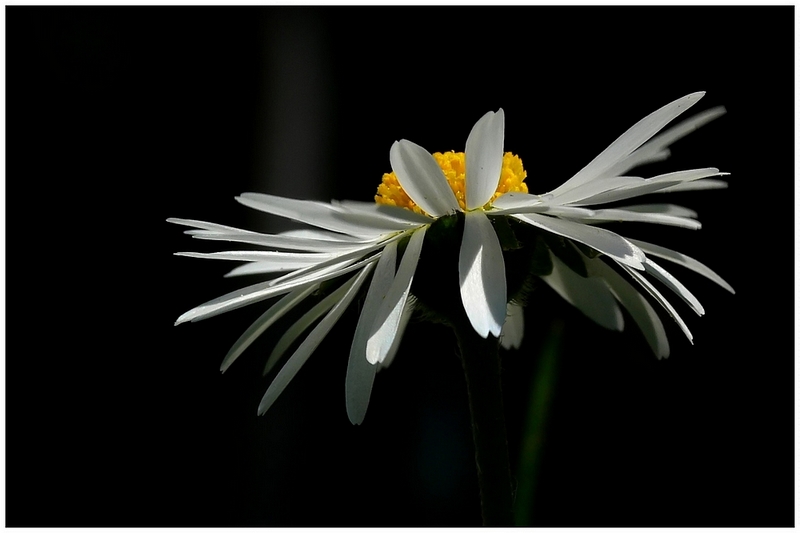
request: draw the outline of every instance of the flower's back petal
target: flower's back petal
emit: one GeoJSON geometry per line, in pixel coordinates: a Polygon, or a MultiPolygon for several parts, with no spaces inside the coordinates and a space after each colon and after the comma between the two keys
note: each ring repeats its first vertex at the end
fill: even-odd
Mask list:
{"type": "Polygon", "coordinates": [[[467,139],[465,151],[466,165],[465,188],[465,202],[467,210],[479,208],[489,202],[497,189],[501,174],[503,157],[504,125],[504,113],[501,108],[497,113],[491,111],[485,114],[473,127],[467,139]]]}
{"type": "Polygon", "coordinates": [[[464,231],[459,259],[459,272],[460,292],[466,314],[475,331],[485,339],[490,333],[499,338],[506,315],[506,288],[505,265],[499,240],[489,219],[481,210],[465,213],[464,231]]]}
{"type": "Polygon", "coordinates": [[[615,233],[604,229],[576,222],[531,213],[512,215],[516,218],[532,225],[553,233],[582,243],[601,252],[619,262],[627,265],[638,270],[643,270],[644,254],[627,240],[615,233]]]}
{"type": "Polygon", "coordinates": [[[318,285],[312,285],[291,292],[273,305],[254,322],[237,340],[230,349],[221,363],[220,370],[224,373],[248,346],[270,326],[301,302],[315,290],[318,288],[318,285]]]}
{"type": "Polygon", "coordinates": [[[704,315],[704,309],[695,296],[678,280],[667,271],[654,262],[651,258],[647,258],[645,265],[645,271],[652,276],[660,281],[669,288],[682,299],[700,316],[704,315]]]}
{"type": "Polygon", "coordinates": [[[619,274],[601,260],[596,258],[592,260],[585,260],[589,273],[602,279],[607,285],[616,299],[626,308],[642,332],[646,340],[658,359],[666,358],[669,354],[669,345],[667,336],[662,323],[656,312],[644,296],[619,274]]]}
{"type": "Polygon", "coordinates": [[[407,140],[400,140],[393,144],[390,151],[390,162],[399,182],[403,189],[414,202],[427,213],[435,218],[460,210],[460,206],[442,171],[431,154],[420,146],[407,140]]]}
{"type": "Polygon", "coordinates": [[[509,302],[507,306],[507,314],[505,322],[501,331],[500,342],[503,347],[508,350],[513,349],[519,349],[523,340],[524,330],[524,315],[522,306],[513,302],[509,302]]]}
{"type": "Polygon", "coordinates": [[[366,356],[366,347],[368,338],[381,304],[385,299],[395,275],[397,243],[393,242],[386,246],[374,272],[355,331],[348,362],[345,386],[346,406],[348,417],[352,424],[361,424],[366,414],[377,366],[368,362],[366,356]]]}
{"type": "Polygon", "coordinates": [[[259,193],[244,193],[235,199],[247,206],[264,212],[298,221],[332,231],[357,236],[372,236],[400,230],[408,229],[409,224],[384,218],[349,220],[343,215],[342,210],[333,205],[319,202],[287,198],[259,193]]]}
{"type": "Polygon", "coordinates": [[[607,148],[574,176],[555,190],[552,194],[559,194],[601,176],[606,171],[625,158],[656,134],[671,121],[694,105],[703,96],[705,92],[696,92],[674,101],[647,116],[638,122],[619,137],[607,148]]]}
{"type": "Polygon", "coordinates": [[[426,227],[424,226],[412,234],[390,289],[376,315],[366,347],[366,358],[372,364],[382,363],[391,348],[398,331],[403,310],[405,306],[424,240],[426,227]]]}
{"type": "Polygon", "coordinates": [[[688,327],[678,313],[665,297],[639,272],[625,264],[619,263],[621,267],[631,275],[667,312],[675,321],[686,336],[689,341],[693,344],[693,337],[688,327]]]}
{"type": "Polygon", "coordinates": [[[550,252],[553,268],[552,273],[541,278],[563,298],[595,322],[605,328],[617,331],[622,331],[624,324],[623,316],[609,289],[599,278],[591,277],[585,278],[576,273],[565,264],[554,254],[550,252]]]}
{"type": "Polygon", "coordinates": [[[630,241],[641,249],[647,254],[667,260],[683,266],[699,274],[716,283],[731,293],[735,293],[734,289],[720,276],[704,264],[690,257],[678,252],[653,244],[638,240],[630,239],[630,241]]]}
{"type": "Polygon", "coordinates": [[[315,322],[329,311],[343,296],[350,288],[349,282],[345,282],[344,284],[318,302],[291,325],[280,338],[269,355],[262,373],[265,375],[275,366],[282,356],[303,333],[315,322]]]}
{"type": "Polygon", "coordinates": [[[373,266],[369,265],[356,276],[348,282],[349,288],[342,298],[320,322],[297,349],[274,379],[260,402],[258,410],[259,415],[267,411],[295,375],[338,320],[352,300],[373,266]]]}

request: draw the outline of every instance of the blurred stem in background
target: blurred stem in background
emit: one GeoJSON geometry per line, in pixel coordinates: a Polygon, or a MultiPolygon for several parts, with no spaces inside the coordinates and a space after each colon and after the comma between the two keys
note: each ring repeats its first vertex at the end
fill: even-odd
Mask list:
{"type": "Polygon", "coordinates": [[[533,375],[533,380],[528,403],[528,412],[525,419],[520,450],[519,469],[516,478],[518,482],[514,507],[514,523],[518,526],[531,526],[536,492],[536,483],[545,437],[545,431],[549,415],[550,406],[554,392],[557,370],[558,356],[563,338],[564,322],[556,319],[551,325],[549,338],[545,342],[540,355],[538,365],[533,375]]]}

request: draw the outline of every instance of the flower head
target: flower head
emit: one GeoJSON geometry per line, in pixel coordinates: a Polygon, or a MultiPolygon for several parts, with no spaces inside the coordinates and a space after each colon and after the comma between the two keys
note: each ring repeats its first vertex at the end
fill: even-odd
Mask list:
{"type": "MultiPolygon", "coordinates": [[[[704,265],[678,252],[649,243],[628,239],[597,225],[614,221],[657,223],[695,229],[701,227],[693,211],[671,204],[648,204],[607,208],[595,207],[651,193],[726,187],[717,168],[688,170],[646,178],[626,176],[627,171],[642,164],[667,158],[669,144],[725,112],[721,107],[706,111],[656,136],[660,130],[704,96],[698,92],[672,102],[642,119],[575,175],[553,191],[541,195],[529,194],[520,158],[504,151],[504,111],[486,113],[469,132],[464,153],[432,153],[407,140],[396,141],[390,149],[391,174],[385,174],[374,203],[345,201],[328,204],[249,192],[236,199],[246,206],[308,224],[315,228],[270,235],[199,221],[172,218],[168,221],[196,228],[188,231],[195,238],[255,244],[268,250],[178,254],[246,262],[228,275],[274,274],[278,276],[212,300],[183,314],[176,323],[198,320],[267,299],[283,296],[245,331],[222,361],[223,372],[266,329],[300,303],[313,298],[316,304],[282,335],[268,359],[265,372],[272,368],[293,343],[319,321],[279,371],[259,405],[259,413],[265,413],[363,287],[368,286],[351,347],[346,383],[347,411],[352,423],[360,423],[365,415],[376,371],[391,362],[414,307],[413,282],[429,230],[441,221],[449,231],[458,231],[458,285],[463,312],[478,335],[498,337],[505,347],[518,347],[522,337],[522,278],[538,278],[597,323],[613,330],[624,328],[619,303],[629,311],[658,358],[670,352],[663,325],[648,299],[628,281],[632,280],[667,311],[691,341],[693,337],[677,312],[651,281],[651,277],[674,292],[701,316],[704,310],[695,297],[652,258],[674,262],[699,273],[733,292],[731,287],[704,265]],[[526,259],[517,265],[513,252],[527,246],[526,259]]],[[[449,273],[441,273],[443,285],[448,283],[449,273]]]]}

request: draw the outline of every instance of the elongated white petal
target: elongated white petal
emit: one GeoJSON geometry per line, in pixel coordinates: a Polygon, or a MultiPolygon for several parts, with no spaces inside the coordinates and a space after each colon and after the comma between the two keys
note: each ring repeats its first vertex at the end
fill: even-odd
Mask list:
{"type": "Polygon", "coordinates": [[[541,278],[562,297],[589,318],[601,326],[612,330],[621,331],[624,326],[623,316],[607,286],[598,278],[592,277],[584,278],[573,271],[550,251],[553,268],[550,274],[541,278]]]}
{"type": "Polygon", "coordinates": [[[681,298],[700,316],[704,315],[704,309],[695,296],[678,280],[668,272],[656,263],[649,257],[645,263],[645,271],[652,276],[659,280],[681,298]]]}
{"type": "Polygon", "coordinates": [[[294,279],[282,284],[274,285],[272,281],[261,282],[226,294],[196,307],[180,316],[174,325],[189,321],[198,321],[260,301],[289,292],[294,289],[325,281],[367,266],[371,263],[379,259],[380,251],[374,255],[345,267],[331,271],[327,269],[323,272],[314,272],[306,276],[294,279]]]}
{"type": "Polygon", "coordinates": [[[375,365],[379,371],[388,367],[392,362],[399,348],[406,328],[414,310],[416,300],[410,293],[402,312],[399,323],[397,332],[393,341],[384,359],[375,365]]]}
{"type": "Polygon", "coordinates": [[[349,355],[345,386],[346,408],[349,420],[353,424],[361,424],[365,416],[368,406],[377,366],[367,361],[366,354],[367,341],[379,309],[386,297],[395,276],[397,244],[394,242],[387,245],[375,269],[355,331],[349,355]]]}
{"type": "Polygon", "coordinates": [[[550,232],[576,241],[586,245],[622,263],[639,270],[643,270],[644,253],[627,240],[613,232],[600,228],[572,221],[532,213],[512,215],[522,221],[550,232]]]}
{"type": "Polygon", "coordinates": [[[465,179],[465,202],[467,210],[472,210],[483,206],[490,200],[498,187],[502,168],[504,133],[504,111],[500,108],[497,113],[491,112],[486,113],[473,127],[466,142],[465,157],[466,174],[465,179]]]}
{"type": "Polygon", "coordinates": [[[400,238],[404,235],[401,233],[386,239],[372,244],[362,245],[361,247],[334,255],[330,258],[319,262],[313,265],[299,269],[284,275],[271,281],[272,285],[278,285],[289,281],[295,278],[311,275],[315,272],[346,261],[359,259],[377,250],[381,249],[391,242],[400,238]]]}
{"type": "Polygon", "coordinates": [[[574,176],[553,192],[556,194],[564,192],[598,177],[629,155],[657,133],[675,118],[695,104],[703,96],[705,92],[697,92],[676,100],[657,110],[638,122],[619,137],[607,148],[574,176]]]}
{"type": "Polygon", "coordinates": [[[608,286],[614,296],[628,311],[641,330],[646,340],[658,359],[665,358],[669,356],[669,345],[667,336],[662,323],[656,312],[644,296],[613,269],[598,258],[591,260],[584,260],[590,274],[603,280],[608,286]]]}
{"type": "Polygon", "coordinates": [[[630,239],[630,241],[640,248],[646,253],[672,262],[680,265],[699,274],[716,283],[731,293],[735,293],[735,290],[720,276],[704,264],[684,254],[653,244],[638,240],[630,239]]]}
{"type": "Polygon", "coordinates": [[[318,285],[311,285],[311,286],[296,290],[286,295],[280,300],[273,305],[254,322],[239,338],[233,345],[228,352],[221,363],[220,370],[224,373],[231,365],[244,351],[248,347],[268,328],[307,297],[319,287],[318,285]]]}
{"type": "Polygon", "coordinates": [[[637,204],[618,208],[623,210],[644,213],[658,213],[668,215],[682,217],[697,218],[699,214],[695,211],[686,207],[673,204],[637,204]]]}
{"type": "Polygon", "coordinates": [[[660,190],[657,192],[661,193],[684,192],[706,190],[724,189],[729,186],[727,182],[723,180],[707,179],[704,179],[695,181],[680,183],[660,190]]]}
{"type": "Polygon", "coordinates": [[[355,212],[359,212],[368,214],[372,216],[394,220],[413,226],[417,226],[430,223],[430,217],[420,214],[410,210],[390,205],[378,204],[374,202],[364,202],[348,200],[343,200],[335,203],[344,209],[355,212]]]}
{"type": "Polygon", "coordinates": [[[388,219],[369,219],[365,217],[357,220],[347,219],[341,210],[332,205],[318,202],[286,198],[258,193],[244,193],[235,199],[244,205],[261,211],[291,219],[332,231],[357,236],[372,236],[407,229],[409,224],[392,221],[388,219]]]}
{"type": "MultiPolygon", "coordinates": [[[[225,278],[249,275],[268,274],[279,272],[273,264],[266,262],[249,262],[234,268],[224,275],[225,278]]],[[[350,259],[344,261],[328,265],[324,267],[314,268],[313,272],[320,274],[346,267],[354,263],[357,259],[350,259]]],[[[315,265],[310,265],[294,271],[293,273],[302,270],[307,276],[310,268],[315,267],[315,265]]],[[[273,279],[269,283],[276,285],[277,280],[273,279]]]]}
{"type": "Polygon", "coordinates": [[[630,187],[634,184],[639,184],[643,179],[638,177],[624,176],[617,176],[600,179],[596,179],[562,192],[545,195],[553,198],[547,200],[546,203],[560,205],[571,204],[588,205],[600,203],[592,200],[596,197],[608,194],[630,187]]]}
{"type": "Polygon", "coordinates": [[[185,219],[172,217],[167,219],[167,222],[180,225],[216,232],[238,234],[256,234],[254,232],[233,227],[214,223],[190,219],[185,219]]]}
{"type": "Polygon", "coordinates": [[[269,355],[262,374],[266,375],[277,363],[281,357],[302,334],[315,322],[329,311],[343,296],[349,290],[352,281],[355,277],[350,280],[318,302],[291,325],[280,338],[269,355]]]}
{"type": "Polygon", "coordinates": [[[214,232],[203,230],[191,230],[186,233],[197,239],[206,240],[234,242],[250,244],[271,248],[311,252],[344,252],[362,247],[364,243],[334,241],[318,239],[306,239],[281,235],[257,234],[237,234],[214,232]]]}
{"type": "Polygon", "coordinates": [[[267,390],[259,405],[258,414],[266,412],[324,338],[348,306],[359,289],[372,267],[371,263],[349,282],[350,288],[307,337],[281,369],[267,390]]]}
{"type": "Polygon", "coordinates": [[[507,193],[493,202],[491,214],[496,215],[508,215],[522,213],[545,213],[554,216],[563,216],[567,217],[577,215],[584,217],[591,217],[593,213],[591,209],[547,203],[537,196],[523,193],[507,193]]]}
{"type": "Polygon", "coordinates": [[[278,269],[275,271],[286,270],[292,270],[298,268],[319,264],[323,261],[337,257],[337,254],[327,253],[299,253],[268,251],[235,250],[237,251],[201,253],[202,252],[179,252],[174,254],[178,256],[224,260],[245,261],[255,261],[273,264],[278,269]]]}
{"type": "Polygon", "coordinates": [[[413,233],[404,253],[395,277],[390,288],[375,317],[366,346],[366,357],[370,364],[376,364],[382,362],[388,353],[398,332],[402,312],[406,302],[424,240],[426,226],[413,233]]]}
{"type": "Polygon", "coordinates": [[[438,217],[460,210],[460,206],[442,171],[431,154],[419,145],[406,140],[394,142],[390,151],[390,162],[400,184],[409,197],[422,209],[431,216],[438,217]]]}
{"type": "Polygon", "coordinates": [[[586,217],[579,213],[568,217],[586,223],[621,222],[633,222],[650,223],[673,226],[688,229],[698,230],[702,227],[701,223],[695,219],[659,213],[638,212],[621,209],[601,209],[593,211],[591,216],[586,217]]]}
{"type": "Polygon", "coordinates": [[[501,245],[492,225],[487,216],[481,211],[465,212],[464,230],[459,259],[459,279],[461,296],[466,314],[472,326],[481,337],[485,338],[490,334],[499,338],[506,315],[506,307],[507,301],[505,267],[501,245]]]}
{"type": "Polygon", "coordinates": [[[652,138],[628,157],[621,161],[608,171],[610,175],[620,175],[637,166],[657,160],[664,159],[669,153],[666,147],[702,126],[726,113],[725,108],[720,106],[699,113],[687,119],[652,138]]]}
{"type": "MultiPolygon", "coordinates": [[[[670,173],[661,175],[646,179],[631,180],[627,178],[629,184],[589,196],[575,201],[581,205],[593,205],[618,201],[651,193],[667,191],[678,185],[683,185],[713,176],[726,175],[715,168],[707,168],[703,169],[695,169],[670,173]]],[[[625,178],[612,178],[617,181],[625,178]]]]}
{"type": "Polygon", "coordinates": [[[519,349],[523,340],[524,332],[524,315],[522,306],[514,302],[509,302],[507,306],[507,313],[506,320],[501,331],[500,340],[501,346],[508,350],[512,349],[519,349]]]}
{"type": "Polygon", "coordinates": [[[620,266],[627,272],[662,306],[678,325],[692,345],[693,343],[693,336],[685,323],[679,314],[664,296],[639,272],[626,265],[620,263],[620,266]]]}

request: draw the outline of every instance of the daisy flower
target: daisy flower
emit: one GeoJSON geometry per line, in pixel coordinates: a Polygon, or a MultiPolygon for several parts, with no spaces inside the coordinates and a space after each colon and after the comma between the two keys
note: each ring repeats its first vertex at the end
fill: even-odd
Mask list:
{"type": "Polygon", "coordinates": [[[314,227],[275,234],[263,234],[202,221],[171,218],[169,222],[189,226],[192,237],[257,245],[267,250],[177,254],[246,262],[230,271],[229,276],[268,274],[277,276],[202,304],[179,317],[176,324],[200,320],[250,304],[282,296],[242,334],[225,357],[220,368],[224,372],[259,335],[300,303],[312,298],[316,303],[281,336],[266,363],[266,374],[301,337],[306,336],[273,379],[258,408],[263,415],[363,288],[367,287],[351,347],[346,382],[346,409],[352,423],[363,422],[376,372],[391,362],[415,305],[417,263],[439,251],[425,238],[442,231],[458,239],[457,270],[437,272],[436,282],[445,285],[457,275],[460,303],[471,327],[483,338],[493,336],[506,348],[520,346],[523,328],[522,306],[532,277],[542,281],[591,319],[608,329],[623,330],[622,306],[627,309],[658,358],[668,356],[669,347],[663,325],[645,294],[658,303],[692,341],[687,325],[651,279],[668,288],[700,315],[705,311],[695,297],[653,258],[675,263],[703,275],[732,292],[732,288],[706,266],[685,255],[657,245],[626,238],[599,226],[607,222],[643,222],[699,229],[694,211],[672,204],[654,203],[617,207],[597,207],[648,194],[726,187],[717,168],[694,169],[645,178],[626,175],[633,167],[667,158],[670,144],[725,112],[722,107],[706,111],[658,135],[659,131],[703,97],[703,93],[694,93],[668,104],[639,121],[574,176],[552,191],[541,195],[529,194],[520,157],[504,152],[504,110],[486,113],[470,131],[464,152],[431,153],[406,139],[395,142],[390,150],[391,173],[385,174],[373,203],[348,201],[325,203],[246,192],[236,199],[246,206],[314,227]]]}

